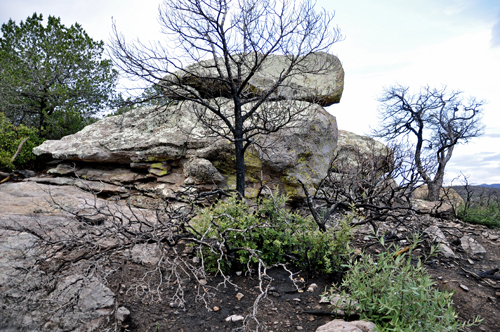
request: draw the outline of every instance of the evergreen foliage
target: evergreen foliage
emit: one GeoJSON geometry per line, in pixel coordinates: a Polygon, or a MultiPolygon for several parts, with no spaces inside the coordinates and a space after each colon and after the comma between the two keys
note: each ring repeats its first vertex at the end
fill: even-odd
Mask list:
{"type": "Polygon", "coordinates": [[[43,137],[56,139],[79,130],[89,123],[97,113],[111,104],[114,98],[114,91],[118,74],[109,59],[103,59],[104,42],[91,39],[77,22],[69,27],[63,25],[60,18],[49,16],[46,25],[42,25],[43,15],[34,14],[18,24],[11,20],[1,26],[2,37],[0,39],[0,112],[4,113],[15,126],[23,125],[36,128],[43,137]]]}
{"type": "Polygon", "coordinates": [[[15,126],[11,123],[3,113],[0,113],[0,170],[5,168],[10,169],[18,168],[35,159],[35,155],[32,153],[32,149],[42,143],[44,139],[40,137],[37,129],[27,127],[23,125],[15,126]],[[13,162],[10,161],[16,152],[20,144],[26,137],[28,139],[23,145],[18,155],[13,162]]]}

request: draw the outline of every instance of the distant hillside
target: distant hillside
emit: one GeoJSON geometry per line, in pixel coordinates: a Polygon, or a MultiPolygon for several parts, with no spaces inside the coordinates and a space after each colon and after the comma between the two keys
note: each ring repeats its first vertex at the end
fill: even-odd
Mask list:
{"type": "Polygon", "coordinates": [[[481,187],[496,188],[500,188],[500,184],[480,184],[482,185],[477,185],[481,187]]]}
{"type": "MultiPolygon", "coordinates": [[[[496,202],[500,201],[500,184],[495,184],[491,185],[481,185],[475,186],[469,185],[468,189],[471,194],[471,199],[474,201],[481,201],[484,203],[488,201],[496,202]]],[[[456,190],[459,195],[465,200],[467,199],[467,189],[463,186],[452,186],[452,188],[456,190]]]]}

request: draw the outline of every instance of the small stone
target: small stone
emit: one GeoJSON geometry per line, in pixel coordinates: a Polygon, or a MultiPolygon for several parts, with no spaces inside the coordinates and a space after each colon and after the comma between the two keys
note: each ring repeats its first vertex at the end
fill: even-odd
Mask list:
{"type": "Polygon", "coordinates": [[[442,280],[443,278],[444,277],[440,276],[436,279],[442,280]]]}
{"type": "Polygon", "coordinates": [[[500,296],[500,292],[496,292],[496,294],[495,292],[496,296],[500,296]]]}
{"type": "Polygon", "coordinates": [[[469,291],[468,287],[462,284],[460,284],[460,288],[464,289],[463,290],[468,292],[469,291]]]}
{"type": "Polygon", "coordinates": [[[362,239],[365,241],[370,241],[370,237],[368,236],[366,236],[362,239]]]}
{"type": "Polygon", "coordinates": [[[297,298],[294,298],[293,301],[301,302],[301,299],[297,298]]]}
{"type": "Polygon", "coordinates": [[[360,255],[361,254],[361,250],[357,248],[354,250],[354,254],[356,255],[360,255]]]}
{"type": "Polygon", "coordinates": [[[236,274],[237,276],[241,276],[242,275],[242,271],[237,271],[236,274]]]}
{"type": "Polygon", "coordinates": [[[200,262],[200,258],[197,256],[193,257],[192,260],[193,264],[198,264],[200,262]]]}
{"type": "Polygon", "coordinates": [[[494,241],[500,238],[500,236],[495,234],[491,234],[491,232],[489,235],[489,239],[493,241],[494,241]]]}
{"type": "Polygon", "coordinates": [[[330,301],[329,297],[325,296],[324,296],[320,299],[319,303],[328,303],[329,305],[330,301]]]}
{"type": "Polygon", "coordinates": [[[237,293],[236,296],[237,299],[240,300],[244,297],[244,294],[241,293],[237,293]]]}
{"type": "Polygon", "coordinates": [[[199,281],[200,285],[204,286],[204,285],[208,284],[207,283],[206,279],[200,279],[199,281]]]}
{"type": "Polygon", "coordinates": [[[216,312],[220,310],[220,308],[216,306],[214,306],[213,309],[214,312],[216,312]]]}
{"type": "Polygon", "coordinates": [[[474,262],[470,259],[468,259],[469,264],[474,265],[474,262]]]}
{"type": "Polygon", "coordinates": [[[318,287],[317,284],[314,283],[310,285],[309,286],[307,290],[309,292],[314,292],[314,290],[318,287]]]}
{"type": "Polygon", "coordinates": [[[376,327],[374,323],[366,321],[353,321],[347,322],[341,319],[336,319],[331,321],[324,325],[318,327],[317,331],[362,331],[371,332],[375,331],[376,327]]]}
{"type": "Polygon", "coordinates": [[[177,307],[177,303],[173,302],[172,302],[168,305],[172,308],[176,308],[177,307]]]}
{"type": "Polygon", "coordinates": [[[274,291],[270,291],[269,294],[272,296],[276,297],[280,297],[282,295],[278,292],[274,291]]]}
{"type": "Polygon", "coordinates": [[[240,315],[232,315],[228,317],[225,320],[225,321],[230,322],[230,321],[235,322],[244,320],[244,317],[240,315]]]}
{"type": "Polygon", "coordinates": [[[452,249],[446,244],[441,242],[440,244],[439,242],[439,248],[444,257],[449,258],[456,258],[456,256],[452,249]]]}
{"type": "Polygon", "coordinates": [[[303,330],[303,328],[304,327],[300,326],[295,327],[298,329],[296,330],[303,330]]]}
{"type": "Polygon", "coordinates": [[[463,250],[471,255],[486,254],[486,250],[470,236],[465,236],[460,239],[461,243],[461,246],[463,250]]]}
{"type": "Polygon", "coordinates": [[[130,311],[125,307],[124,308],[123,306],[118,308],[115,315],[117,320],[120,322],[124,322],[129,316],[130,315],[130,311]]]}

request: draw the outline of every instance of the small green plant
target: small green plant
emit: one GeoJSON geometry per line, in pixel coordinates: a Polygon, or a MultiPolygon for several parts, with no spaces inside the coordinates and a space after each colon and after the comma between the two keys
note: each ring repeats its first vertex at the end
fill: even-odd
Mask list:
{"type": "Polygon", "coordinates": [[[192,223],[194,231],[200,240],[208,244],[203,251],[205,266],[209,272],[216,272],[220,269],[225,272],[232,268],[235,263],[244,267],[250,267],[261,260],[268,266],[281,263],[292,262],[303,269],[314,270],[329,273],[338,270],[349,252],[350,230],[348,220],[342,221],[336,229],[323,232],[319,231],[313,220],[308,217],[304,217],[285,209],[286,198],[282,196],[261,199],[253,206],[246,203],[233,196],[226,201],[220,201],[213,206],[202,211],[192,223]]]}
{"type": "MultiPolygon", "coordinates": [[[[414,238],[413,244],[408,247],[407,254],[397,246],[389,246],[387,251],[375,256],[363,254],[361,260],[351,260],[347,266],[349,270],[342,283],[342,296],[351,300],[350,303],[358,303],[361,319],[373,321],[377,326],[377,331],[457,331],[463,327],[478,324],[479,318],[470,323],[462,323],[457,320],[457,315],[453,309],[452,302],[452,292],[440,291],[433,287],[434,283],[424,269],[422,261],[418,260],[412,265],[412,251],[418,243],[418,238],[414,238]]],[[[431,248],[431,255],[435,252],[435,248],[431,248]]]]}
{"type": "Polygon", "coordinates": [[[500,228],[500,208],[498,204],[492,203],[485,205],[477,203],[470,207],[462,206],[458,208],[457,215],[460,219],[466,222],[474,224],[480,224],[492,228],[500,228]]]}
{"type": "Polygon", "coordinates": [[[36,156],[31,152],[33,148],[41,144],[45,140],[40,137],[37,129],[27,127],[23,125],[17,126],[17,127],[12,124],[3,113],[0,113],[0,168],[14,169],[16,167],[21,167],[30,161],[34,160],[36,156]],[[16,152],[20,144],[25,138],[29,138],[24,144],[20,152],[13,163],[10,161],[16,152]]]}
{"type": "Polygon", "coordinates": [[[81,130],[88,125],[89,125],[98,121],[97,117],[88,116],[81,113],[68,107],[69,108],[54,111],[51,116],[47,118],[45,125],[41,131],[40,129],[40,136],[49,139],[59,139],[65,136],[73,134],[81,130]]]}

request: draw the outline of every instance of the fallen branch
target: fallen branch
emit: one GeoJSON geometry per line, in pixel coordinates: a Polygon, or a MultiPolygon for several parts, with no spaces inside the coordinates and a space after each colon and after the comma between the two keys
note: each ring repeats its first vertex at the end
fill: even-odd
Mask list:
{"type": "Polygon", "coordinates": [[[0,181],[0,185],[1,184],[8,181],[11,177],[11,175],[8,175],[7,177],[0,181]]]}
{"type": "MultiPolygon", "coordinates": [[[[469,271],[460,266],[459,266],[463,271],[471,275],[475,278],[484,282],[490,286],[490,287],[498,289],[500,288],[500,286],[498,286],[485,279],[484,278],[487,278],[500,279],[500,278],[489,274],[487,274],[483,277],[471,271],[469,271]]],[[[483,272],[485,273],[490,272],[495,270],[492,270],[490,271],[483,272]]]]}
{"type": "Polygon", "coordinates": [[[23,139],[19,145],[16,152],[15,153],[10,160],[10,163],[13,163],[15,159],[16,159],[20,152],[23,146],[28,139],[30,137],[27,137],[23,139]]]}

